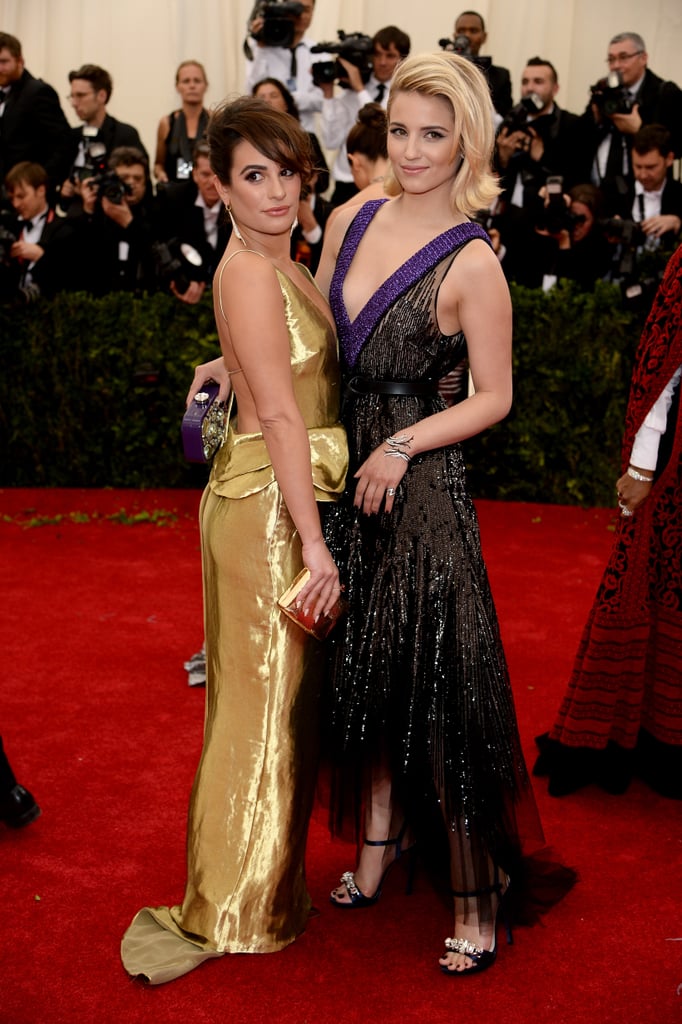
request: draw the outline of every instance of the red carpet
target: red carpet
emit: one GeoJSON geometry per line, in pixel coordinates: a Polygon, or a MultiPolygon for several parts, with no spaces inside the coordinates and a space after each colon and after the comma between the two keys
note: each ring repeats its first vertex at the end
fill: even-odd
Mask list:
{"type": "MultiPolygon", "coordinates": [[[[581,883],[537,928],[517,930],[513,947],[502,944],[496,967],[476,978],[444,978],[436,964],[451,920],[422,874],[411,897],[402,895],[400,870],[391,875],[379,905],[363,912],[336,912],[327,902],[328,891],[353,860],[353,848],[329,841],[321,810],[314,816],[308,857],[310,887],[320,914],[292,947],[271,956],[232,956],[206,965],[171,985],[148,990],[126,978],[117,956],[121,934],[138,906],[181,899],[184,880],[184,818],[201,739],[204,691],[187,688],[181,662],[201,644],[200,573],[196,516],[198,492],[0,491],[3,614],[0,621],[4,682],[0,704],[0,729],[15,772],[43,806],[43,817],[21,832],[0,829],[2,915],[0,1015],[1,1024],[201,1024],[275,1021],[279,1024],[398,1024],[402,1022],[501,1024],[667,1024],[682,1020],[682,808],[635,783],[623,798],[590,789],[560,801],[549,798],[540,779],[535,786],[548,840],[581,874],[581,883]]],[[[534,758],[533,736],[550,725],[611,541],[612,512],[485,502],[479,505],[483,540],[510,664],[526,755],[534,758]]]]}

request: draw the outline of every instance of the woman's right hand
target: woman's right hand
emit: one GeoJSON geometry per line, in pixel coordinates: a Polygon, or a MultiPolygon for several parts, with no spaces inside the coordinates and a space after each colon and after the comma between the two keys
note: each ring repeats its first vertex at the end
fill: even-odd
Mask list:
{"type": "Polygon", "coordinates": [[[339,598],[341,591],[338,569],[322,537],[317,540],[302,545],[303,564],[310,572],[311,578],[298,596],[297,605],[305,610],[309,609],[314,621],[317,621],[320,615],[329,613],[339,598]]]}
{"type": "Polygon", "coordinates": [[[208,381],[215,381],[219,386],[218,400],[224,402],[228,397],[231,385],[229,375],[222,356],[195,367],[193,380],[186,398],[186,407],[188,407],[196,394],[204,388],[208,381]]]}

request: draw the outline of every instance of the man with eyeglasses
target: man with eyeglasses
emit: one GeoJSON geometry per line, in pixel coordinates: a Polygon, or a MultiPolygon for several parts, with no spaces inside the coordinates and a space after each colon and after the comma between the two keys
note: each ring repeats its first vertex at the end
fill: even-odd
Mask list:
{"type": "Polygon", "coordinates": [[[631,157],[632,139],[642,126],[654,123],[664,125],[672,133],[674,156],[682,156],[682,92],[674,82],[664,80],[648,69],[648,56],[643,38],[633,31],[616,34],[610,41],[607,56],[608,78],[600,80],[592,91],[593,95],[584,116],[590,135],[592,166],[592,181],[601,187],[609,206],[617,206],[619,198],[627,194],[633,183],[631,157]]]}
{"type": "Polygon", "coordinates": [[[56,91],[48,84],[32,75],[26,70],[20,41],[8,33],[0,32],[0,182],[15,164],[26,160],[43,165],[52,178],[54,153],[69,130],[69,125],[59,103],[56,91]]]}
{"type": "Polygon", "coordinates": [[[57,158],[59,181],[63,181],[61,189],[60,208],[65,208],[70,200],[78,191],[78,183],[85,177],[90,177],[106,168],[107,159],[114,149],[123,146],[134,147],[148,157],[137,130],[131,125],[119,121],[108,113],[107,108],[113,89],[113,80],[106,70],[94,64],[86,64],[69,73],[70,92],[68,98],[73,107],[75,113],[82,122],[81,127],[71,128],[57,158]]]}

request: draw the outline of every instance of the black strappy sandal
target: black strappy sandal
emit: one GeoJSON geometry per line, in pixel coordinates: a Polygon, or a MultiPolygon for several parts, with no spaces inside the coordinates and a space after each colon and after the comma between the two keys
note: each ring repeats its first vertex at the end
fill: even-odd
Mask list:
{"type": "Polygon", "coordinates": [[[406,895],[411,894],[413,886],[416,848],[414,844],[406,850],[401,850],[401,844],[407,829],[407,823],[404,822],[397,837],[381,841],[364,840],[365,845],[375,847],[387,847],[392,845],[396,847],[396,856],[384,871],[377,889],[373,896],[366,896],[358,887],[355,881],[354,872],[348,871],[341,876],[340,883],[346,887],[350,900],[342,901],[334,898],[334,891],[330,895],[330,902],[335,906],[342,909],[356,909],[373,906],[379,900],[384,882],[389,872],[395,865],[403,854],[409,856],[408,875],[406,886],[406,895]]]}
{"type": "Polygon", "coordinates": [[[466,892],[453,890],[452,895],[456,898],[474,898],[494,893],[498,894],[499,900],[494,919],[492,949],[486,950],[463,938],[446,938],[444,956],[453,953],[464,955],[472,961],[471,966],[458,970],[450,970],[446,964],[440,964],[441,971],[447,975],[454,976],[469,975],[482,972],[490,967],[495,963],[497,952],[496,936],[497,924],[497,916],[500,912],[505,924],[508,945],[513,944],[513,938],[511,924],[504,903],[505,897],[509,889],[509,878],[507,877],[505,886],[501,881],[497,881],[491,885],[477,890],[466,892]]]}

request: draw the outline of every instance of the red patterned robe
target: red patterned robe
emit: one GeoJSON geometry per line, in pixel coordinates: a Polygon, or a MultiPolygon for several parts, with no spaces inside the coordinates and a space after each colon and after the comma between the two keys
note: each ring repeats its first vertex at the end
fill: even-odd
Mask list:
{"type": "MultiPolygon", "coordinates": [[[[537,739],[541,752],[534,774],[549,774],[552,795],[563,795],[588,782],[596,782],[613,792],[623,792],[634,773],[665,795],[682,798],[682,428],[678,396],[671,407],[651,494],[632,517],[620,517],[612,552],[582,636],[573,671],[556,720],[548,735],[537,739]]],[[[623,471],[627,468],[635,436],[656,399],[682,362],[682,245],[671,259],[649,315],[636,356],[622,449],[623,471]]]]}

